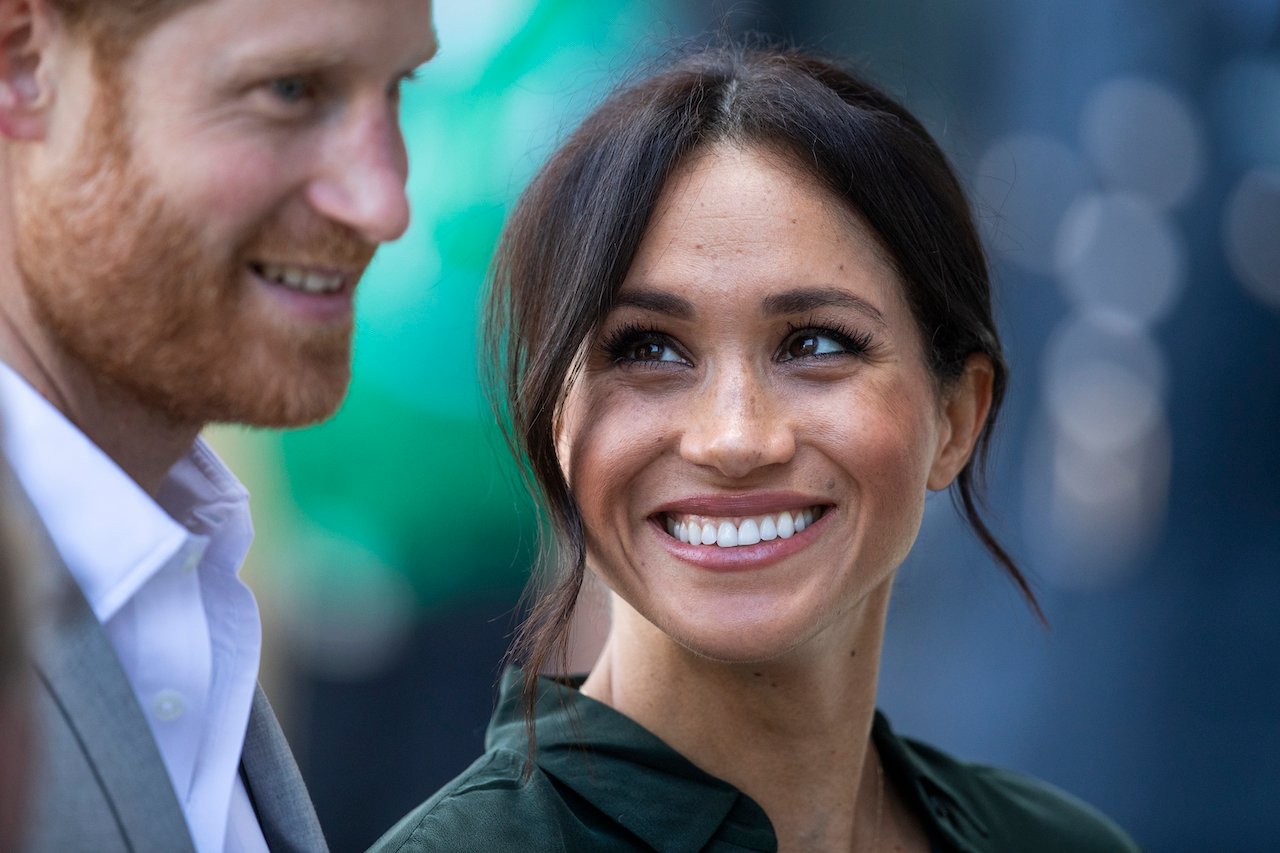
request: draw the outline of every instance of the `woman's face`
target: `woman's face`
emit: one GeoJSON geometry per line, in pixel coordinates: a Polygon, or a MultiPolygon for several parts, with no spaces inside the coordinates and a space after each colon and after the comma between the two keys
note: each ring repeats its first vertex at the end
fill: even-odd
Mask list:
{"type": "Polygon", "coordinates": [[[968,457],[981,386],[969,375],[941,395],[925,363],[920,338],[899,282],[865,227],[830,194],[775,155],[721,145],[689,161],[668,185],[613,309],[589,347],[584,369],[567,398],[557,448],[586,523],[589,566],[638,613],[680,645],[707,657],[731,662],[773,659],[814,641],[846,647],[867,594],[890,578],[917,536],[927,487],[945,488],[968,457]]]}

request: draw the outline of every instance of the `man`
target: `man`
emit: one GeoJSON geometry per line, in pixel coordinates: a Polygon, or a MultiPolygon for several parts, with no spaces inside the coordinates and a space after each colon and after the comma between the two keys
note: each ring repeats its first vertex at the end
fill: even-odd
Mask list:
{"type": "Polygon", "coordinates": [[[8,415],[4,449],[49,555],[35,582],[36,713],[42,734],[29,845],[34,851],[322,850],[325,844],[297,770],[256,681],[261,630],[253,597],[236,576],[251,536],[246,493],[197,436],[209,421],[292,427],[325,418],[338,406],[348,383],[353,289],[378,244],[399,237],[407,225],[405,152],[396,114],[399,84],[436,49],[426,0],[0,0],[0,406],[8,415]]]}

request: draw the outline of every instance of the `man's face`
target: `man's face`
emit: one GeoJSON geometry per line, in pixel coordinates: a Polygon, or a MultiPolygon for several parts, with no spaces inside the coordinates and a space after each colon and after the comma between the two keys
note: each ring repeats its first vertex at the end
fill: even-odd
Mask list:
{"type": "Polygon", "coordinates": [[[171,16],[141,38],[128,59],[113,67],[94,62],[91,46],[72,41],[59,55],[57,87],[44,144],[13,171],[16,255],[44,334],[91,373],[179,423],[230,421],[279,426],[309,423],[333,412],[349,380],[353,289],[378,244],[398,237],[407,226],[406,159],[397,119],[399,84],[435,50],[428,0],[206,0],[171,16]]]}

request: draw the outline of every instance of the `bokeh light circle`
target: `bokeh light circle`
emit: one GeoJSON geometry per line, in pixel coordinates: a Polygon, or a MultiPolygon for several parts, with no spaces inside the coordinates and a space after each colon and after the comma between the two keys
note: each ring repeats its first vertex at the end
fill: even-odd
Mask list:
{"type": "Polygon", "coordinates": [[[1224,244],[1227,257],[1235,274],[1255,297],[1280,311],[1280,170],[1254,170],[1245,175],[1233,191],[1227,203],[1224,224],[1224,244]]]}
{"type": "Polygon", "coordinates": [[[1091,96],[1085,106],[1082,121],[1082,139],[1085,152],[1107,185],[1136,193],[1161,209],[1168,208],[1186,200],[1200,183],[1205,167],[1203,135],[1195,115],[1184,99],[1169,88],[1153,81],[1139,78],[1118,78],[1103,84],[1091,96]]]}
{"type": "Polygon", "coordinates": [[[1063,323],[1050,338],[1044,361],[1044,381],[1047,408],[1054,426],[1082,447],[1097,453],[1109,453],[1140,442],[1162,418],[1167,371],[1163,354],[1151,338],[1119,315],[1093,312],[1076,315],[1063,323]]]}
{"type": "Polygon", "coordinates": [[[1055,250],[1055,266],[1066,294],[1080,306],[1117,312],[1140,324],[1152,324],[1167,315],[1181,293],[1186,273],[1186,246],[1168,219],[1142,198],[1120,193],[1089,194],[1077,200],[1063,217],[1055,250]]]}

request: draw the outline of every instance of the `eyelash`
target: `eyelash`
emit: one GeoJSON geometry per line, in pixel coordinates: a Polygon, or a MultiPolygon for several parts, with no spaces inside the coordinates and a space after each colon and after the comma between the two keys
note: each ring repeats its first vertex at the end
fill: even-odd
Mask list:
{"type": "MultiPolygon", "coordinates": [[[[289,109],[299,109],[320,97],[322,90],[321,83],[307,74],[295,74],[276,77],[266,81],[265,88],[277,104],[289,109]],[[297,90],[291,95],[287,95],[283,92],[284,87],[291,87],[297,90]]],[[[404,86],[411,84],[419,79],[419,69],[413,69],[399,76],[388,86],[387,95],[393,100],[398,100],[404,86]]]]}
{"type": "Polygon", "coordinates": [[[651,367],[657,364],[669,364],[672,362],[655,362],[629,358],[629,351],[641,344],[651,342],[674,348],[670,337],[656,328],[645,326],[635,323],[627,323],[614,330],[600,342],[600,348],[612,363],[628,365],[645,365],[651,367]]]}
{"type": "MultiPolygon", "coordinates": [[[[617,328],[608,334],[598,346],[611,363],[627,366],[643,366],[651,368],[676,363],[668,361],[654,361],[630,358],[631,351],[640,344],[655,343],[679,351],[669,335],[656,328],[635,323],[628,323],[617,328]]],[[[780,352],[798,335],[805,334],[816,337],[830,338],[841,346],[842,351],[837,353],[817,353],[807,357],[818,359],[846,356],[865,357],[875,350],[875,340],[870,332],[855,330],[837,323],[819,323],[812,320],[803,324],[788,323],[780,352]]],[[[791,361],[794,357],[783,360],[791,361]]]]}
{"type": "Polygon", "coordinates": [[[806,334],[817,337],[827,337],[837,342],[844,351],[839,353],[815,354],[809,357],[823,359],[834,356],[852,355],[862,357],[871,353],[875,347],[875,340],[870,332],[856,330],[838,323],[821,323],[811,320],[801,325],[788,323],[788,331],[784,341],[784,346],[800,334],[806,334]]]}
{"type": "Polygon", "coordinates": [[[319,85],[317,81],[305,75],[285,75],[273,78],[267,81],[263,87],[278,108],[290,110],[299,110],[316,99],[319,92],[319,85]],[[284,90],[287,86],[297,90],[293,94],[287,95],[284,90]]]}
{"type": "Polygon", "coordinates": [[[420,69],[415,68],[401,75],[390,87],[389,92],[392,96],[398,96],[401,91],[405,86],[413,84],[420,79],[421,74],[420,69]]]}

